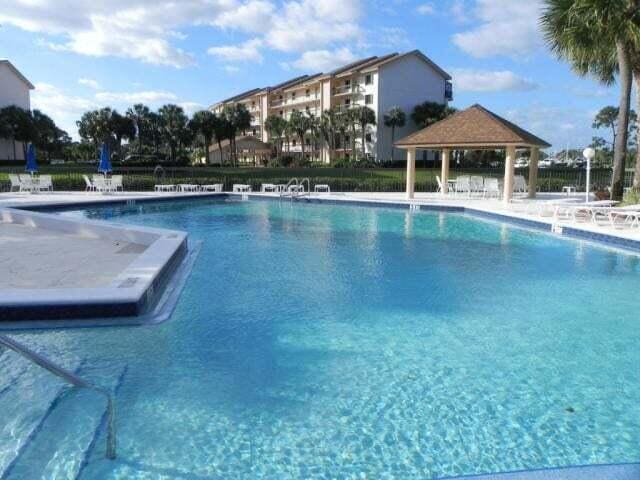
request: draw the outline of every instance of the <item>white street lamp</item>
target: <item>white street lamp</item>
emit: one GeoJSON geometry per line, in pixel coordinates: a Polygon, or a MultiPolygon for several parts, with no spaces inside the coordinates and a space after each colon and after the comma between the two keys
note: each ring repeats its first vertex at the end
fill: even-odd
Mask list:
{"type": "Polygon", "coordinates": [[[583,151],[583,155],[587,162],[586,171],[586,202],[589,202],[590,184],[590,178],[591,162],[595,157],[596,153],[594,149],[589,147],[583,151]]]}

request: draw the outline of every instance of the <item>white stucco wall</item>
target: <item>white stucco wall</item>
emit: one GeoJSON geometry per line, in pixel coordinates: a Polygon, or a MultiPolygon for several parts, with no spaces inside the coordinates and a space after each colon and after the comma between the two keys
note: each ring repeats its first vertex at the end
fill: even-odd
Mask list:
{"type": "MultiPolygon", "coordinates": [[[[15,105],[26,110],[30,110],[30,90],[28,85],[19,77],[15,73],[6,63],[0,63],[0,108],[8,106],[15,105]]],[[[14,146],[12,141],[0,139],[0,160],[14,159],[14,146]]],[[[15,147],[16,159],[20,160],[24,159],[22,143],[17,143],[15,147]]]]}
{"type": "MultiPolygon", "coordinates": [[[[391,148],[391,129],[384,126],[383,119],[384,113],[396,106],[400,107],[405,113],[407,118],[406,126],[401,129],[396,129],[395,138],[397,140],[418,130],[410,117],[415,106],[426,101],[445,103],[445,80],[442,75],[416,55],[408,55],[380,67],[378,77],[378,92],[377,99],[379,116],[376,149],[378,160],[385,160],[389,159],[391,148]]],[[[406,160],[406,152],[396,149],[394,153],[394,160],[406,160]]]]}

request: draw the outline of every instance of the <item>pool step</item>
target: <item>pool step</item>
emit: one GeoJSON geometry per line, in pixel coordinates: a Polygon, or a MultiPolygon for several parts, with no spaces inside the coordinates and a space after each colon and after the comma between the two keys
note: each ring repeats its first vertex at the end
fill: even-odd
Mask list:
{"type": "MultiPolygon", "coordinates": [[[[25,447],[16,460],[6,471],[3,480],[34,479],[73,479],[77,477],[84,466],[106,419],[106,400],[94,391],[66,386],[58,397],[38,432],[25,447]]],[[[109,368],[100,368],[85,366],[77,372],[80,377],[105,387],[113,392],[122,381],[127,367],[109,368]]]]}
{"type": "MultiPolygon", "coordinates": [[[[58,398],[65,389],[65,383],[59,379],[23,358],[9,351],[2,351],[2,374],[7,373],[7,377],[3,378],[0,388],[0,450],[0,479],[5,480],[10,470],[32,439],[36,437],[53,409],[58,398]]],[[[68,359],[60,363],[66,368],[74,372],[80,365],[80,359],[68,359]]]]}

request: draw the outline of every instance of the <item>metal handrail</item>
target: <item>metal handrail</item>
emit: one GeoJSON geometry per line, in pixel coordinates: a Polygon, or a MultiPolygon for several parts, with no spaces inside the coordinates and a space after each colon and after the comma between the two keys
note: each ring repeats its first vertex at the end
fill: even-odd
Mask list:
{"type": "Polygon", "coordinates": [[[294,184],[295,184],[297,187],[300,183],[297,178],[293,177],[295,178],[291,178],[284,188],[280,193],[280,197],[286,196],[290,194],[289,189],[290,186],[294,184]]]}
{"type": "Polygon", "coordinates": [[[6,336],[0,335],[0,345],[12,350],[37,365],[62,379],[73,386],[92,390],[102,395],[106,398],[107,402],[108,422],[107,420],[107,441],[106,458],[111,459],[116,459],[116,436],[115,413],[115,401],[112,394],[108,390],[94,385],[77,376],[71,372],[61,367],[56,365],[49,360],[25,346],[6,336]]]}

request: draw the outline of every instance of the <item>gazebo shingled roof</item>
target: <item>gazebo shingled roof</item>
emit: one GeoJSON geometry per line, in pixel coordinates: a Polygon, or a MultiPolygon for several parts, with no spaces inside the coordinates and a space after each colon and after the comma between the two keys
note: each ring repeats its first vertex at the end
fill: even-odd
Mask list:
{"type": "Polygon", "coordinates": [[[520,127],[479,105],[475,104],[467,109],[460,111],[445,119],[410,135],[396,142],[395,145],[400,148],[414,147],[425,149],[432,148],[436,149],[445,148],[476,149],[508,146],[549,148],[550,144],[520,127]]]}

